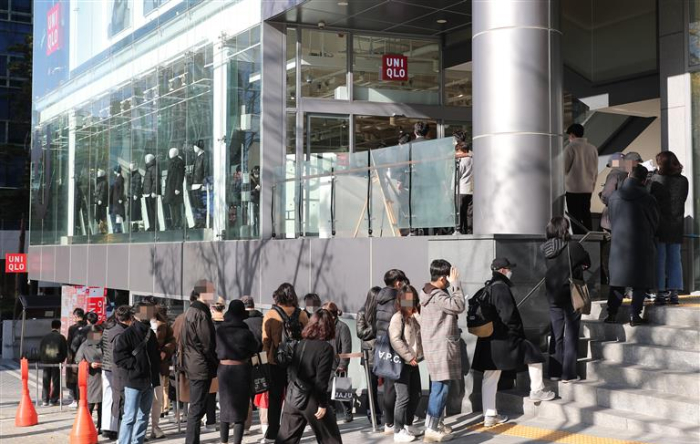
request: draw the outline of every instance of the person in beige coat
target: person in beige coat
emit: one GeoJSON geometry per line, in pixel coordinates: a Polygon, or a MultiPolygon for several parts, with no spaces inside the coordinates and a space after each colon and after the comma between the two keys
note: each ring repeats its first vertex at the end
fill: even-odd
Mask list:
{"type": "Polygon", "coordinates": [[[421,429],[413,426],[413,420],[422,393],[420,373],[418,365],[423,359],[423,352],[419,319],[419,295],[416,289],[409,285],[405,285],[399,289],[395,303],[397,311],[391,319],[388,331],[391,345],[396,354],[400,356],[404,363],[400,378],[394,382],[396,393],[396,401],[394,411],[394,442],[411,442],[424,433],[421,429]]]}
{"type": "Polygon", "coordinates": [[[465,299],[460,286],[458,270],[446,261],[441,259],[433,260],[430,266],[431,282],[426,284],[420,294],[421,318],[421,334],[423,349],[431,380],[430,395],[428,402],[424,442],[440,442],[452,439],[451,430],[440,421],[447,402],[450,382],[462,378],[460,336],[457,320],[459,315],[465,310],[465,299]]]}
{"type": "MultiPolygon", "coordinates": [[[[596,187],[598,172],[598,150],[584,138],[584,127],[579,124],[573,124],[566,130],[569,137],[569,144],[564,151],[565,184],[567,209],[570,217],[588,230],[592,230],[591,203],[591,196],[596,187]]],[[[576,223],[572,223],[573,234],[585,234],[585,230],[576,223]]]]}

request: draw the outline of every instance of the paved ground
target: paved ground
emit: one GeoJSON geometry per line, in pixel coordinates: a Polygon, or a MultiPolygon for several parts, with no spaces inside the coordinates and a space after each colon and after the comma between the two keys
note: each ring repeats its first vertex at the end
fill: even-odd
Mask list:
{"type": "MultiPolygon", "coordinates": [[[[449,421],[456,431],[457,438],[452,442],[476,444],[482,443],[497,444],[547,443],[552,442],[574,444],[634,444],[642,442],[669,443],[669,441],[659,437],[624,435],[608,429],[568,424],[558,424],[530,418],[517,418],[511,423],[486,431],[480,425],[480,414],[471,414],[453,418],[449,421]]],[[[21,392],[20,376],[15,363],[0,360],[0,440],[3,444],[26,443],[30,440],[48,444],[69,442],[69,436],[75,416],[75,410],[65,406],[62,412],[56,407],[38,407],[39,425],[26,428],[15,428],[14,419],[21,392]]],[[[392,438],[367,432],[372,428],[366,419],[358,419],[353,423],[341,426],[344,443],[388,444],[393,442],[392,438]]],[[[157,442],[161,444],[180,444],[185,441],[182,433],[178,434],[176,424],[166,417],[161,425],[168,438],[157,442]]],[[[202,435],[202,444],[218,443],[218,433],[210,432],[202,435]]],[[[259,428],[255,425],[252,430],[253,435],[245,437],[244,444],[260,441],[259,428]]],[[[30,391],[33,401],[36,395],[35,372],[30,372],[30,391]]],[[[302,443],[311,443],[316,442],[312,434],[306,434],[302,443]]],[[[106,439],[100,439],[100,443],[108,443],[106,439]]]]}

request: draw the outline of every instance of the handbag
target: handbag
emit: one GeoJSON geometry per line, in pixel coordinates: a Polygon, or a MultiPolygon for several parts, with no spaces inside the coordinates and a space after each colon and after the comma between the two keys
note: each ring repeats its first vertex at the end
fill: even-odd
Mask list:
{"type": "Polygon", "coordinates": [[[576,279],[573,276],[573,270],[571,260],[570,244],[567,244],[567,250],[570,275],[569,279],[570,287],[571,301],[573,309],[587,315],[590,314],[592,305],[590,293],[586,283],[582,280],[576,279]]]}
{"type": "Polygon", "coordinates": [[[399,380],[404,364],[402,358],[392,349],[390,342],[389,335],[385,334],[376,339],[374,353],[373,372],[376,376],[391,380],[399,380]]]}
{"type": "Polygon", "coordinates": [[[253,358],[252,376],[253,384],[253,393],[257,395],[268,391],[269,387],[268,376],[268,369],[267,364],[262,362],[262,359],[259,352],[253,358]]]}
{"type": "Polygon", "coordinates": [[[344,372],[339,375],[333,376],[331,395],[331,399],[336,401],[345,402],[352,402],[354,395],[352,385],[352,381],[349,377],[340,375],[346,375],[344,372]]]}

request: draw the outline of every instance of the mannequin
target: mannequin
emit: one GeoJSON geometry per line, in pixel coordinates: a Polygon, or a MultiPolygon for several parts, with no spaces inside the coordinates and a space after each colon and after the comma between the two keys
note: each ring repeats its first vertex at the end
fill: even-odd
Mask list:
{"type": "Polygon", "coordinates": [[[107,234],[106,218],[107,212],[106,212],[108,200],[108,184],[104,169],[98,169],[97,173],[94,198],[95,208],[95,220],[98,226],[99,233],[107,234]]]}
{"type": "Polygon", "coordinates": [[[182,191],[185,172],[185,162],[179,155],[179,151],[176,147],[169,150],[169,162],[165,186],[164,203],[169,205],[171,217],[171,229],[182,229],[182,213],[184,200],[182,191]]]}
{"type": "Polygon", "coordinates": [[[252,213],[251,218],[253,225],[252,229],[253,231],[253,235],[257,236],[259,228],[259,210],[261,186],[260,183],[260,167],[257,165],[252,168],[250,179],[250,187],[252,210],[251,208],[252,213]]]}
{"type": "Polygon", "coordinates": [[[143,192],[143,188],[142,181],[143,177],[139,171],[136,164],[132,162],[129,166],[130,172],[130,188],[129,199],[130,217],[132,224],[132,232],[138,232],[138,226],[137,222],[142,220],[141,201],[140,202],[143,192]]]}
{"type": "Polygon", "coordinates": [[[161,195],[160,172],[154,155],[150,154],[145,155],[146,169],[144,177],[142,195],[145,198],[149,225],[148,231],[155,231],[156,227],[156,209],[157,197],[161,195]]]}
{"type": "Polygon", "coordinates": [[[192,184],[191,188],[192,192],[192,201],[195,212],[195,228],[205,228],[208,205],[207,195],[209,180],[209,165],[207,155],[204,149],[204,142],[201,138],[194,146],[195,157],[193,169],[192,184]]]}
{"type": "Polygon", "coordinates": [[[110,215],[112,220],[112,224],[114,229],[114,233],[123,233],[123,222],[125,214],[124,195],[124,180],[122,173],[121,166],[117,165],[114,169],[114,177],[113,182],[110,188],[110,215]]]}

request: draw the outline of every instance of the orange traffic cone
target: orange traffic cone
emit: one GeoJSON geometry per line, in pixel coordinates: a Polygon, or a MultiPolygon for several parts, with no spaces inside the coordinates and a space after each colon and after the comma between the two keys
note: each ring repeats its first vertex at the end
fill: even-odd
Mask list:
{"type": "Polygon", "coordinates": [[[87,387],[88,371],[89,365],[87,361],[83,361],[79,364],[78,383],[80,395],[79,405],[76,417],[70,435],[70,444],[96,444],[98,441],[97,431],[93,422],[92,415],[89,413],[87,399],[87,387]]]}
{"type": "Polygon", "coordinates": [[[21,358],[21,365],[22,387],[22,397],[16,413],[15,426],[18,427],[23,427],[32,426],[38,424],[38,415],[30,397],[28,386],[29,368],[27,358],[21,358]]]}

